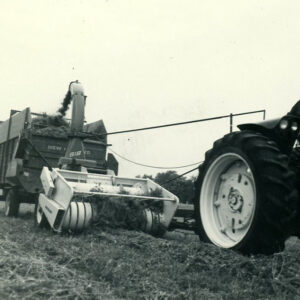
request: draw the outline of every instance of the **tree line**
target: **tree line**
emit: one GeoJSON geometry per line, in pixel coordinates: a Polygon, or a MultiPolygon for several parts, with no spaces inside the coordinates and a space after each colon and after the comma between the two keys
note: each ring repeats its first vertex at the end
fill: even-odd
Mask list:
{"type": "Polygon", "coordinates": [[[196,177],[186,178],[187,177],[183,177],[175,178],[179,176],[178,175],[176,171],[171,171],[170,169],[170,171],[159,173],[157,173],[155,177],[146,174],[137,176],[137,178],[148,178],[154,181],[160,185],[161,185],[179,198],[181,203],[193,203],[194,191],[194,183],[196,179],[196,177]]]}

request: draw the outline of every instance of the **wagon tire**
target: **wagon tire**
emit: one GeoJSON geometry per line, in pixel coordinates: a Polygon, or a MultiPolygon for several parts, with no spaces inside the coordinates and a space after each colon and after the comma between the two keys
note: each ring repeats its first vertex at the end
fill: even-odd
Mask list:
{"type": "Polygon", "coordinates": [[[12,188],[6,193],[5,202],[5,216],[10,217],[16,217],[18,216],[19,208],[20,205],[18,192],[16,189],[12,188]]]}
{"type": "Polygon", "coordinates": [[[195,206],[196,232],[203,241],[212,243],[222,248],[227,248],[239,251],[245,254],[270,254],[284,250],[284,242],[291,234],[291,223],[295,217],[297,208],[298,194],[294,187],[294,174],[288,167],[288,157],[280,152],[275,142],[260,134],[250,131],[242,131],[228,134],[221,139],[215,142],[213,148],[206,153],[205,161],[199,168],[199,176],[195,183],[195,197],[194,202],[195,206]]]}

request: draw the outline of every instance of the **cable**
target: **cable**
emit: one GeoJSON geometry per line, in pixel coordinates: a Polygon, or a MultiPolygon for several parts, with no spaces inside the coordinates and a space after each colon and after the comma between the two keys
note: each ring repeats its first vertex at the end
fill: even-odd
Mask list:
{"type": "Polygon", "coordinates": [[[110,146],[108,149],[117,156],[131,163],[145,167],[153,168],[158,169],[177,169],[184,168],[196,165],[198,165],[202,162],[198,162],[186,165],[174,167],[165,167],[153,166],[136,162],[133,161],[119,154],[113,150],[112,149],[110,146]]]}
{"type": "MultiPolygon", "coordinates": [[[[202,119],[173,123],[160,125],[156,126],[146,127],[134,129],[118,131],[106,133],[98,134],[89,134],[92,136],[100,140],[100,137],[109,135],[126,133],[133,132],[162,128],[174,126],[183,125],[194,123],[207,121],[228,118],[232,119],[232,117],[236,116],[240,116],[250,114],[259,113],[263,113],[265,119],[265,116],[266,110],[255,110],[257,111],[253,111],[241,113],[225,115],[221,116],[202,119]]],[[[160,169],[178,169],[200,164],[203,162],[199,162],[182,166],[174,167],[163,167],[153,166],[136,162],[126,158],[123,156],[117,153],[113,150],[109,148],[111,152],[112,152],[119,157],[131,163],[145,167],[160,169]]],[[[198,167],[182,174],[167,182],[163,184],[165,184],[183,176],[197,169],[198,167]]]]}
{"type": "Polygon", "coordinates": [[[198,169],[200,167],[197,167],[193,169],[188,171],[173,178],[159,185],[164,186],[169,183],[176,180],[181,177],[182,177],[187,174],[192,172],[198,169]]]}

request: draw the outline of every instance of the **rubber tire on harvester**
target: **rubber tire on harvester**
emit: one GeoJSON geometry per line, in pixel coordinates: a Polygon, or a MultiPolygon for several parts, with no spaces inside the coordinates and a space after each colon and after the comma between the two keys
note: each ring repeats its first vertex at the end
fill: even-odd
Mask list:
{"type": "Polygon", "coordinates": [[[40,205],[39,206],[39,201],[38,196],[35,201],[34,218],[34,225],[39,228],[50,228],[50,226],[46,217],[42,211],[40,205]],[[39,217],[38,215],[39,213],[39,217]]]}
{"type": "Polygon", "coordinates": [[[19,197],[17,189],[12,188],[7,191],[5,199],[5,216],[10,217],[17,217],[18,215],[20,203],[18,197],[19,197]]]}
{"type": "Polygon", "coordinates": [[[245,254],[255,253],[270,254],[283,250],[285,241],[289,236],[289,226],[295,215],[298,198],[298,194],[294,187],[293,183],[294,173],[288,169],[288,157],[280,152],[275,142],[258,133],[250,131],[243,131],[227,134],[221,139],[216,141],[212,149],[206,152],[204,162],[199,168],[199,176],[195,184],[195,203],[196,233],[198,233],[201,240],[212,243],[204,229],[201,218],[200,207],[200,198],[202,183],[210,167],[215,160],[222,155],[228,153],[233,153],[238,155],[246,161],[252,172],[256,193],[256,200],[252,221],[248,230],[243,238],[235,245],[229,248],[240,251],[245,254]]]}

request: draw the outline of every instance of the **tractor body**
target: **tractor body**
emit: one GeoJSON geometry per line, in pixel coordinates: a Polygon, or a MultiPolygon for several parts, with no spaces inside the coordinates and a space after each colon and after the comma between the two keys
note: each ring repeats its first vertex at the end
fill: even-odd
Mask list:
{"type": "Polygon", "coordinates": [[[213,148],[206,153],[204,162],[199,168],[199,176],[195,184],[196,188],[194,203],[194,212],[196,220],[196,226],[195,230],[201,240],[212,243],[219,247],[233,249],[249,254],[256,253],[270,254],[284,249],[285,240],[292,235],[299,235],[300,222],[299,211],[299,176],[300,172],[298,140],[300,128],[300,102],[297,102],[289,113],[282,118],[256,123],[238,125],[240,131],[229,133],[222,138],[214,142],[213,148]]]}

